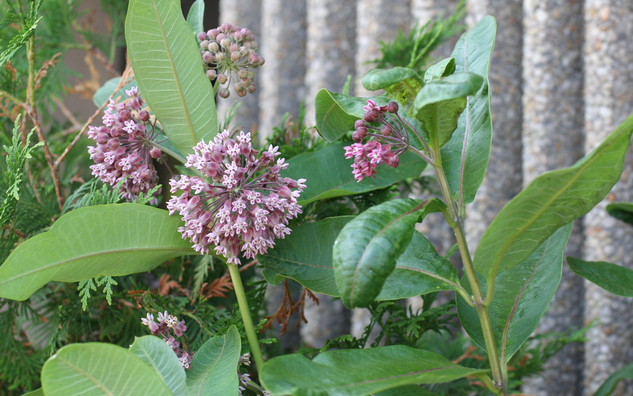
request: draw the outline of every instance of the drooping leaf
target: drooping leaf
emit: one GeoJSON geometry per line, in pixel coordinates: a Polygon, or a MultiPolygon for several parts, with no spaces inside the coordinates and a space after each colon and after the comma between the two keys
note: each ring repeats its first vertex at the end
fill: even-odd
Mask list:
{"type": "Polygon", "coordinates": [[[195,36],[196,35],[201,32],[204,32],[204,17],[205,5],[204,0],[196,0],[192,5],[187,16],[187,21],[195,36]]]}
{"type": "Polygon", "coordinates": [[[605,197],[620,177],[624,160],[633,130],[633,114],[614,131],[594,150],[571,167],[548,172],[538,177],[504,207],[493,221],[482,238],[474,257],[474,266],[477,271],[488,278],[511,268],[524,260],[545,240],[562,226],[585,214],[605,197]]]}
{"type": "Polygon", "coordinates": [[[411,110],[414,99],[424,84],[423,79],[413,69],[401,67],[395,67],[387,70],[378,69],[370,71],[363,79],[362,83],[365,88],[370,91],[374,91],[384,89],[391,98],[399,102],[404,108],[407,113],[411,114],[411,110]]]}
{"type": "Polygon", "coordinates": [[[424,78],[424,82],[427,83],[434,81],[439,81],[442,77],[446,77],[454,73],[456,68],[455,65],[455,58],[450,57],[444,59],[437,63],[431,66],[426,70],[424,78]]]}
{"type": "Polygon", "coordinates": [[[619,369],[610,376],[607,379],[600,387],[593,396],[608,396],[612,394],[616,389],[617,384],[623,379],[633,379],[633,363],[623,367],[619,369]]]}
{"type": "Polygon", "coordinates": [[[178,216],[169,216],[167,211],[147,206],[135,204],[122,204],[118,205],[101,205],[81,208],[64,215],[54,223],[50,230],[25,241],[15,249],[0,268],[0,297],[16,300],[24,300],[45,284],[51,281],[76,282],[99,276],[119,276],[151,270],[165,260],[184,255],[195,254],[188,241],[182,239],[176,230],[182,223],[178,216]]]}
{"type": "MultiPolygon", "coordinates": [[[[284,239],[276,242],[275,248],[257,258],[264,267],[263,275],[273,286],[284,279],[293,279],[313,291],[337,297],[339,296],[334,277],[334,270],[332,264],[333,245],[338,235],[345,225],[355,217],[352,216],[341,216],[322,220],[314,223],[305,223],[294,229],[292,233],[284,239]]],[[[397,300],[421,295],[442,290],[454,290],[459,283],[457,273],[452,264],[439,255],[429,241],[418,232],[414,232],[410,242],[403,254],[398,257],[394,271],[386,278],[383,288],[376,300],[397,300]]]]}
{"type": "Polygon", "coordinates": [[[442,356],[435,353],[398,345],[366,349],[334,350],[321,353],[311,361],[302,355],[295,354],[276,357],[266,363],[261,371],[262,384],[275,395],[290,395],[294,396],[315,395],[358,396],[372,394],[395,387],[412,384],[425,384],[446,382],[487,371],[468,368],[454,364],[442,356]]]}
{"type": "Polygon", "coordinates": [[[438,210],[433,203],[426,208],[427,202],[411,199],[400,199],[383,203],[367,210],[345,225],[335,241],[333,251],[333,264],[336,283],[342,301],[348,307],[364,307],[373,301],[379,294],[387,277],[394,271],[397,260],[407,247],[414,233],[414,225],[428,213],[438,210]]]}
{"type": "Polygon", "coordinates": [[[429,137],[431,147],[442,147],[448,142],[457,127],[458,121],[467,103],[467,96],[475,94],[484,82],[482,77],[473,73],[462,72],[451,75],[439,81],[431,82],[423,87],[418,93],[413,106],[415,118],[419,121],[422,128],[429,137]]]}
{"type": "Polygon", "coordinates": [[[213,89],[209,80],[205,74],[197,42],[182,14],[179,0],[131,0],[126,19],[126,39],[128,52],[139,88],[148,104],[160,122],[165,132],[175,147],[185,155],[193,153],[192,147],[202,139],[209,141],[217,133],[217,121],[213,89]]]}
{"type": "Polygon", "coordinates": [[[616,203],[608,204],[606,207],[607,212],[612,216],[619,220],[623,221],[633,226],[633,203],[629,202],[618,202],[616,203]]]}
{"type": "Polygon", "coordinates": [[[137,356],[144,362],[150,366],[162,379],[175,396],[184,396],[186,391],[186,377],[185,370],[181,365],[176,354],[162,339],[154,336],[144,336],[142,337],[137,337],[130,348],[130,352],[137,356]]]}
{"type": "Polygon", "coordinates": [[[198,350],[194,356],[191,364],[191,368],[187,373],[187,392],[188,396],[237,396],[239,383],[238,376],[238,365],[241,348],[241,342],[239,334],[235,326],[231,326],[225,335],[220,336],[216,336],[210,339],[198,350]]]}
{"type": "Polygon", "coordinates": [[[42,383],[42,388],[46,396],[127,396],[131,395],[148,396],[172,396],[172,393],[156,371],[137,356],[125,349],[115,345],[103,343],[70,344],[62,348],[44,364],[41,375],[42,383]]]}
{"type": "Polygon", "coordinates": [[[407,152],[400,156],[400,164],[396,169],[383,164],[379,166],[375,178],[366,178],[359,182],[353,176],[351,166],[354,160],[345,158],[344,143],[335,143],[315,152],[304,153],[294,157],[288,161],[289,166],[281,175],[295,179],[303,178],[307,179],[306,188],[301,195],[299,204],[304,205],[311,202],[322,199],[359,194],[386,187],[396,182],[409,178],[420,176],[427,163],[411,152],[407,152]]]}
{"type": "MultiPolygon", "coordinates": [[[[538,323],[545,312],[559,285],[562,275],[563,253],[571,232],[572,224],[568,224],[557,231],[522,262],[496,277],[493,300],[488,308],[497,347],[501,357],[505,357],[506,363],[511,358],[537,327],[538,323]]],[[[457,304],[460,321],[473,340],[485,350],[486,347],[479,318],[476,310],[465,302],[462,297],[457,295],[457,304]]],[[[487,290],[487,282],[483,276],[478,276],[484,295],[487,290]]],[[[471,293],[470,284],[465,276],[461,283],[471,293]]]]}
{"type": "Polygon", "coordinates": [[[483,180],[489,159],[492,135],[492,126],[490,114],[490,92],[488,82],[488,76],[496,31],[496,22],[492,16],[485,16],[475,26],[462,35],[451,55],[455,60],[456,72],[470,72],[481,76],[485,79],[483,85],[474,97],[468,98],[466,110],[460,116],[457,128],[453,134],[451,140],[443,147],[441,152],[443,166],[453,195],[458,200],[460,178],[462,166],[462,153],[465,138],[466,142],[463,172],[463,197],[464,205],[472,202],[479,187],[483,180]]]}
{"type": "MultiPolygon", "coordinates": [[[[116,77],[109,80],[102,86],[96,91],[93,97],[93,101],[97,107],[101,107],[114,91],[118,85],[121,77],[116,77]]],[[[138,87],[138,86],[135,80],[133,80],[118,91],[113,97],[114,101],[119,98],[124,101],[128,97],[124,91],[129,90],[133,87],[138,87]]]]}
{"type": "Polygon", "coordinates": [[[607,291],[614,294],[625,297],[633,297],[633,271],[625,267],[606,262],[591,262],[577,259],[571,257],[567,257],[567,262],[570,268],[574,273],[595,284],[607,291]]]}

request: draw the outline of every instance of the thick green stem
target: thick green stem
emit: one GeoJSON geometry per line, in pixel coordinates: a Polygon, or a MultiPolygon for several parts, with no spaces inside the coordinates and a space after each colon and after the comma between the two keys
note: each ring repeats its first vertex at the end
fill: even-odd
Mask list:
{"type": "Polygon", "coordinates": [[[252,320],[241,278],[238,265],[228,264],[230,274],[238,302],[244,325],[251,350],[258,372],[263,366],[264,362],[261,350],[252,320]]]}
{"type": "Polygon", "coordinates": [[[507,396],[507,381],[504,368],[505,362],[501,362],[497,349],[488,308],[484,303],[484,299],[478,279],[475,272],[471,257],[463,230],[463,222],[459,214],[457,204],[452,196],[449,183],[442,167],[441,156],[439,148],[434,150],[435,160],[434,166],[449,213],[452,218],[447,220],[454,230],[455,235],[457,240],[465,271],[473,292],[472,302],[479,316],[486,347],[488,354],[493,378],[495,385],[499,390],[498,396],[507,396]]]}

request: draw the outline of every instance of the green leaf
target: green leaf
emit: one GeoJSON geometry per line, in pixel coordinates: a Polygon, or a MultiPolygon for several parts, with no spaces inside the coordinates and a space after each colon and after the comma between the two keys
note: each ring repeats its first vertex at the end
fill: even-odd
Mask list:
{"type": "Polygon", "coordinates": [[[282,176],[296,179],[303,178],[307,179],[306,188],[300,196],[299,204],[303,205],[315,201],[329,198],[359,194],[387,187],[394,183],[408,178],[420,176],[426,165],[418,156],[411,152],[406,152],[400,156],[400,165],[396,168],[392,168],[383,164],[379,166],[377,173],[374,178],[365,178],[360,182],[354,179],[351,166],[354,160],[345,158],[344,143],[337,143],[326,146],[315,152],[304,153],[290,159],[288,168],[282,172],[282,176]]]}
{"type": "Polygon", "coordinates": [[[560,227],[585,214],[605,197],[620,177],[624,159],[633,129],[633,114],[603,141],[598,147],[571,167],[548,172],[538,177],[504,207],[493,221],[482,238],[474,258],[474,265],[477,271],[488,278],[507,270],[520,263],[560,227]]]}
{"type": "Polygon", "coordinates": [[[238,365],[241,348],[241,341],[240,336],[235,326],[231,326],[226,334],[222,336],[216,336],[208,340],[196,353],[193,357],[191,368],[187,373],[187,391],[189,396],[237,396],[239,383],[238,376],[238,365]]]}
{"type": "Polygon", "coordinates": [[[187,21],[190,27],[194,34],[194,37],[197,37],[197,33],[204,32],[204,19],[205,5],[204,0],[196,0],[191,7],[187,16],[187,21]]]}
{"type": "Polygon", "coordinates": [[[451,57],[444,59],[431,66],[426,70],[424,78],[424,82],[427,83],[434,81],[439,81],[442,77],[446,77],[454,73],[456,69],[455,62],[455,58],[451,57]]]}
{"type": "Polygon", "coordinates": [[[432,82],[424,86],[418,93],[413,106],[415,117],[420,123],[421,127],[429,137],[431,147],[442,147],[449,141],[457,126],[460,115],[466,107],[468,95],[474,95],[479,89],[484,81],[482,77],[472,73],[463,72],[451,75],[439,81],[432,82]]]}
{"type": "Polygon", "coordinates": [[[496,30],[496,22],[492,16],[486,16],[467,32],[462,35],[451,55],[455,60],[456,72],[470,72],[482,76],[485,81],[476,96],[467,99],[467,108],[460,116],[457,127],[450,141],[443,147],[441,152],[443,166],[453,195],[459,201],[459,187],[461,178],[463,185],[463,199],[464,205],[472,202],[479,187],[483,180],[489,159],[492,135],[492,124],[490,114],[490,94],[488,79],[491,58],[494,45],[496,30]],[[461,177],[462,161],[462,153],[466,136],[466,143],[463,170],[463,177],[461,177]]]}
{"type": "Polygon", "coordinates": [[[46,396],[127,396],[132,395],[145,396],[172,396],[172,393],[157,373],[137,356],[125,349],[115,345],[103,343],[86,343],[84,344],[73,344],[63,347],[44,364],[41,376],[43,389],[46,396]]]}
{"type": "Polygon", "coordinates": [[[374,100],[380,106],[387,104],[390,100],[383,96],[368,98],[359,98],[329,91],[325,89],[321,89],[317,94],[315,100],[316,123],[319,134],[325,139],[330,142],[334,142],[338,140],[347,132],[354,129],[354,125],[355,121],[363,117],[364,112],[363,108],[367,103],[368,99],[374,100]]]}
{"type": "MultiPolygon", "coordinates": [[[[117,87],[119,83],[121,77],[116,77],[109,80],[96,91],[93,97],[93,102],[97,107],[101,107],[108,99],[117,87]]],[[[133,87],[138,87],[136,80],[133,80],[118,91],[113,97],[114,101],[118,98],[124,100],[128,97],[125,91],[129,90],[133,87]]]]}
{"type": "Polygon", "coordinates": [[[345,225],[335,241],[333,249],[333,264],[336,284],[343,302],[347,307],[364,307],[373,301],[379,294],[387,277],[393,272],[398,258],[406,249],[414,233],[414,226],[425,213],[422,209],[426,204],[419,200],[409,199],[399,199],[380,204],[367,210],[345,225]]]}
{"type": "MultiPolygon", "coordinates": [[[[355,217],[352,216],[341,216],[310,223],[305,223],[294,229],[292,233],[284,239],[277,241],[275,249],[269,250],[267,254],[258,256],[258,260],[264,267],[263,275],[269,283],[275,285],[284,279],[292,279],[313,291],[324,294],[339,297],[335,281],[332,263],[333,245],[342,228],[355,217]]],[[[410,242],[403,254],[397,259],[395,269],[387,278],[381,291],[376,300],[395,300],[417,296],[441,290],[455,290],[459,284],[458,275],[452,264],[438,254],[430,242],[420,232],[414,232],[410,242]]]]}
{"type": "Polygon", "coordinates": [[[567,257],[567,262],[571,270],[576,274],[586,279],[607,291],[614,294],[625,297],[633,297],[633,271],[625,267],[606,262],[591,262],[569,257],[567,257]]]}
{"type": "Polygon", "coordinates": [[[126,39],[128,52],[139,88],[149,106],[160,122],[166,134],[174,146],[185,155],[193,153],[193,146],[202,139],[209,141],[217,132],[217,120],[213,89],[211,83],[205,74],[197,42],[182,14],[179,0],[131,0],[129,6],[126,21],[126,39]]]}
{"type": "Polygon", "coordinates": [[[182,223],[178,216],[169,216],[167,211],[147,206],[135,204],[122,204],[118,205],[101,205],[81,208],[64,215],[54,223],[50,230],[25,241],[15,249],[0,268],[0,297],[16,300],[24,300],[45,284],[51,281],[76,282],[99,276],[121,276],[150,270],[166,260],[183,255],[195,254],[188,241],[182,239],[176,230],[182,223]]]}
{"type": "Polygon", "coordinates": [[[376,396],[438,396],[437,394],[429,391],[417,385],[407,385],[402,387],[394,388],[374,394],[376,396]]]}
{"type": "Polygon", "coordinates": [[[393,67],[395,68],[384,70],[379,69],[370,71],[363,79],[362,83],[367,90],[372,91],[383,89],[388,93],[390,97],[399,102],[403,107],[407,113],[410,113],[414,99],[424,84],[423,79],[412,69],[401,67],[393,67]]]}
{"type": "Polygon", "coordinates": [[[40,17],[31,22],[27,21],[20,31],[11,39],[7,47],[0,55],[0,67],[4,66],[5,63],[10,60],[13,56],[22,46],[26,44],[33,35],[36,29],[38,24],[42,17],[40,17]]]}
{"type": "Polygon", "coordinates": [[[606,207],[607,212],[612,216],[619,220],[623,221],[633,226],[633,203],[629,202],[618,202],[616,203],[608,204],[606,207]]]}
{"type": "Polygon", "coordinates": [[[320,354],[311,361],[302,355],[295,354],[276,357],[265,363],[261,373],[262,385],[275,395],[309,396],[362,396],[400,386],[412,384],[427,384],[445,382],[488,371],[463,367],[452,363],[442,356],[434,353],[398,345],[366,349],[338,350],[328,351],[320,354]]]}
{"type": "MultiPolygon", "coordinates": [[[[500,274],[495,280],[494,298],[488,308],[496,344],[500,352],[500,356],[508,362],[511,358],[537,327],[539,321],[544,314],[559,285],[562,275],[563,253],[571,232],[572,224],[568,224],[557,231],[526,259],[518,265],[500,274]]],[[[457,304],[460,321],[473,340],[484,349],[486,348],[479,318],[476,309],[470,306],[458,294],[457,304]]],[[[479,276],[480,283],[484,293],[487,289],[487,283],[484,277],[479,276]]],[[[465,276],[461,283],[471,293],[470,284],[465,276]]]]}
{"type": "Polygon", "coordinates": [[[152,368],[162,379],[168,388],[173,392],[174,396],[184,396],[186,391],[186,377],[185,370],[180,363],[177,356],[172,349],[160,338],[153,336],[145,336],[136,338],[129,350],[152,368]]]}
{"type": "Polygon", "coordinates": [[[22,396],[45,396],[42,389],[41,388],[27,393],[22,396]]]}
{"type": "Polygon", "coordinates": [[[623,379],[633,379],[633,364],[629,364],[619,369],[610,376],[600,387],[593,396],[608,396],[612,394],[615,390],[618,383],[623,379]]]}

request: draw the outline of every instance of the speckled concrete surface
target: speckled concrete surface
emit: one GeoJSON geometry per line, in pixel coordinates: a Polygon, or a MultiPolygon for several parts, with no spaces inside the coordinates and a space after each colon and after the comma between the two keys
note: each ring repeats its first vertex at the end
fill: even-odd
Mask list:
{"type": "MultiPolygon", "coordinates": [[[[583,29],[582,3],[565,0],[524,0],[523,5],[523,155],[523,176],[525,185],[541,174],[549,170],[570,166],[583,156],[583,68],[582,51],[583,29]]],[[[552,358],[545,367],[549,368],[543,376],[528,382],[525,391],[530,394],[553,396],[580,396],[582,392],[582,370],[583,350],[581,345],[571,344],[552,358]]],[[[565,266],[560,286],[550,305],[549,310],[539,324],[537,332],[564,331],[574,326],[578,327],[583,325],[583,281],[565,266]]],[[[583,237],[581,223],[576,221],[565,255],[580,257],[583,237]]]]}
{"type": "MultiPolygon", "coordinates": [[[[258,98],[261,89],[260,85],[261,79],[261,69],[256,70],[255,85],[257,89],[253,94],[249,94],[241,98],[231,89],[231,95],[228,99],[217,98],[218,121],[223,122],[225,115],[232,103],[237,102],[242,103],[231,125],[233,127],[241,127],[240,129],[246,131],[252,131],[257,130],[259,114],[259,102],[258,98]]],[[[261,45],[261,0],[235,0],[220,2],[220,23],[229,23],[250,29],[255,37],[257,42],[261,45]]]]}
{"type": "MultiPolygon", "coordinates": [[[[585,63],[585,112],[586,146],[587,152],[593,148],[633,111],[633,3],[629,0],[586,0],[584,5],[585,35],[584,55],[585,63]]],[[[586,320],[599,319],[602,323],[588,333],[589,340],[586,344],[585,395],[591,395],[608,376],[620,367],[633,361],[633,300],[615,296],[587,282],[586,287],[586,320]]],[[[605,201],[585,216],[585,234],[584,259],[591,261],[606,261],[633,268],[633,227],[614,219],[607,214],[604,208],[611,201],[633,201],[633,150],[629,148],[622,177],[605,201]]],[[[629,381],[620,385],[614,394],[619,396],[633,395],[633,384],[629,381]]]]}
{"type": "Polygon", "coordinates": [[[271,133],[273,126],[279,125],[284,113],[289,112],[294,115],[295,119],[299,111],[301,102],[306,98],[306,91],[304,86],[306,59],[306,5],[305,1],[283,0],[262,0],[261,11],[261,26],[262,32],[260,44],[261,55],[265,58],[266,62],[260,71],[259,116],[259,128],[262,133],[271,133]]]}

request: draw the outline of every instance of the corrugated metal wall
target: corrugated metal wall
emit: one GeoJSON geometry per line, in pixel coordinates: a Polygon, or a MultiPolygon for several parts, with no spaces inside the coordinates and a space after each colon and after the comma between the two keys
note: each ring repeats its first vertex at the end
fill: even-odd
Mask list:
{"type": "MultiPolygon", "coordinates": [[[[466,22],[471,26],[487,13],[497,17],[498,36],[490,75],[494,132],[492,155],[486,178],[474,202],[468,209],[467,230],[473,251],[485,229],[501,207],[535,177],[545,171],[570,165],[593,147],[633,111],[633,1],[624,0],[469,0],[466,22]]],[[[351,90],[359,95],[366,95],[358,80],[370,69],[366,62],[379,56],[378,40],[392,40],[399,28],[408,28],[419,19],[425,20],[455,7],[456,0],[306,0],[221,0],[220,20],[250,28],[258,39],[266,64],[259,73],[258,92],[245,98],[239,113],[239,123],[248,129],[255,125],[263,132],[271,130],[285,112],[297,113],[302,99],[308,104],[309,123],[313,121],[313,102],[319,88],[340,90],[349,74],[356,78],[351,90]]],[[[618,368],[633,361],[633,301],[611,295],[573,275],[566,269],[558,292],[539,329],[543,331],[560,331],[598,319],[602,322],[589,333],[591,339],[582,347],[570,345],[550,362],[552,369],[526,386],[525,392],[534,395],[591,395],[605,378],[618,368]]],[[[610,261],[633,268],[633,228],[609,217],[604,210],[605,202],[575,224],[567,254],[587,259],[610,261]]],[[[300,332],[304,340],[314,345],[350,328],[350,316],[339,304],[322,302],[321,306],[309,306],[308,318],[314,320],[300,332]]],[[[606,201],[633,201],[633,154],[630,150],[622,178],[606,201]]],[[[633,395],[633,386],[622,383],[616,395],[633,395]]],[[[351,320],[362,322],[364,315],[357,313],[351,320]]]]}

